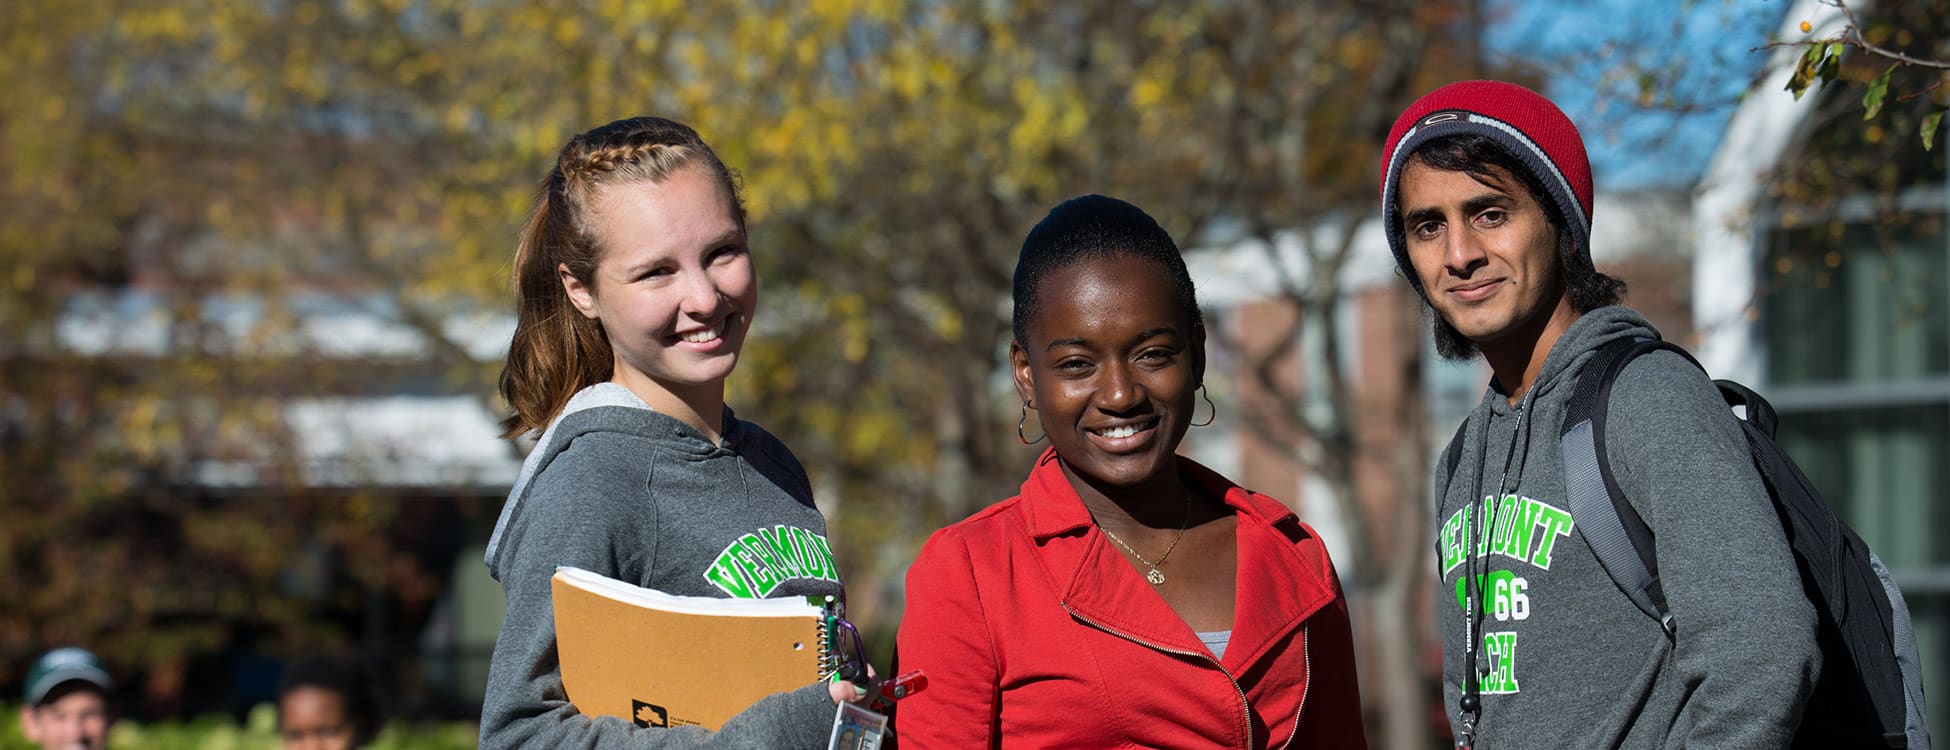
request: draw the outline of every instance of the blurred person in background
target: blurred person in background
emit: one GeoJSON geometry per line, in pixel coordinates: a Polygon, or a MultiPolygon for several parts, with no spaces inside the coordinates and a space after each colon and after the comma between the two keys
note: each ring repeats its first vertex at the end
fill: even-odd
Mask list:
{"type": "Polygon", "coordinates": [[[481,726],[483,748],[824,747],[834,723],[835,703],[865,696],[851,682],[818,683],[766,697],[713,732],[696,726],[640,727],[616,718],[581,715],[565,694],[557,661],[550,580],[557,566],[572,566],[671,594],[738,598],[844,595],[807,475],[793,453],[767,430],[737,417],[724,401],[725,381],[736,365],[755,314],[758,286],[736,179],[710,147],[688,125],[641,116],[578,134],[562,149],[524,229],[514,262],[518,321],[500,386],[513,411],[505,436],[538,435],[489,541],[484,561],[503,586],[509,606],[492,657],[481,726]],[[801,538],[808,550],[803,566],[769,566],[734,553],[759,535],[801,538]]]}
{"type": "Polygon", "coordinates": [[[291,666],[281,681],[278,694],[278,730],[284,750],[347,750],[366,746],[377,736],[381,723],[379,703],[368,673],[360,662],[349,658],[320,657],[302,660],[291,666]]]}
{"type": "Polygon", "coordinates": [[[1024,444],[1050,441],[1017,495],[932,535],[907,575],[905,613],[897,638],[898,669],[927,671],[931,687],[898,703],[895,727],[904,748],[1039,747],[1136,747],[1361,748],[1366,746],[1349,620],[1338,578],[1321,539],[1279,501],[1248,490],[1176,452],[1188,428],[1210,422],[1196,419],[1205,372],[1205,331],[1192,282],[1175,242],[1149,215],[1125,201],[1092,194],[1060,204],[1027,235],[1014,276],[1014,333],[1009,357],[1025,420],[1034,410],[1042,434],[1024,444]]]}
{"type": "Polygon", "coordinates": [[[44,750],[97,750],[104,747],[108,728],[113,719],[109,703],[110,678],[98,659],[89,651],[75,646],[49,650],[37,660],[28,672],[21,716],[21,726],[28,740],[44,750]]]}

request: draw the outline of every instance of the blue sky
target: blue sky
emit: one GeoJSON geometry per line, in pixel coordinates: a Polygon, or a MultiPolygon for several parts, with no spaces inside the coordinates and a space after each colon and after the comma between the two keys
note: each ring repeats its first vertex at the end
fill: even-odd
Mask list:
{"type": "MultiPolygon", "coordinates": [[[[1584,134],[1599,186],[1609,189],[1689,186],[1706,166],[1734,105],[1768,55],[1767,51],[1749,51],[1766,43],[1791,7],[1789,0],[1490,0],[1488,7],[1493,19],[1487,46],[1508,61],[1532,61],[1548,72],[1546,93],[1561,105],[1584,134]],[[1684,113],[1639,107],[1630,99],[1639,90],[1634,80],[1615,73],[1630,66],[1664,71],[1660,89],[1674,91],[1694,109],[1684,113]]],[[[1785,92],[1759,92],[1763,95],[1790,96],[1785,92]]]]}

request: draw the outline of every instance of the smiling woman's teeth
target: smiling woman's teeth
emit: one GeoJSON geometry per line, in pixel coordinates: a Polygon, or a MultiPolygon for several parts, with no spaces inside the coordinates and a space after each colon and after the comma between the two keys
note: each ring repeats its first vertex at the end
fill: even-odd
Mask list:
{"type": "Polygon", "coordinates": [[[1108,438],[1114,439],[1130,437],[1143,429],[1147,429],[1155,425],[1155,420],[1142,423],[1126,425],[1094,431],[1098,434],[1108,438]]]}
{"type": "Polygon", "coordinates": [[[711,328],[680,335],[681,340],[691,343],[702,343],[714,340],[719,337],[720,331],[718,328],[711,328]]]}

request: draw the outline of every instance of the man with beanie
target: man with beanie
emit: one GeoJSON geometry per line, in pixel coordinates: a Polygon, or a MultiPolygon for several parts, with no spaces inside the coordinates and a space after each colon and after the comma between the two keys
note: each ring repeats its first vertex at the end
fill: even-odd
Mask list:
{"type": "Polygon", "coordinates": [[[1655,339],[1660,335],[1637,312],[1619,305],[1625,284],[1594,269],[1589,245],[1593,187],[1581,135],[1557,106],[1527,88],[1503,82],[1467,81],[1438,88],[1413,104],[1395,123],[1383,150],[1381,197],[1387,236],[1401,272],[1431,310],[1437,353],[1455,360],[1483,356],[1494,375],[1485,395],[1453,439],[1455,461],[1436,468],[1438,599],[1444,642],[1444,703],[1460,748],[1781,748],[1789,745],[1818,669],[1815,612],[1803,593],[1794,560],[1736,419],[1706,375],[1676,352],[1657,351],[1632,359],[1614,382],[1600,444],[1621,494],[1653,533],[1659,583],[1670,617],[1663,623],[1643,611],[1615,584],[1585,538],[1602,519],[1572,515],[1558,435],[1579,374],[1601,346],[1622,338],[1655,339]]]}
{"type": "Polygon", "coordinates": [[[28,740],[44,750],[98,750],[104,746],[111,717],[108,704],[109,676],[94,655],[85,649],[68,647],[52,650],[42,655],[29,670],[21,713],[21,727],[28,740]]]}

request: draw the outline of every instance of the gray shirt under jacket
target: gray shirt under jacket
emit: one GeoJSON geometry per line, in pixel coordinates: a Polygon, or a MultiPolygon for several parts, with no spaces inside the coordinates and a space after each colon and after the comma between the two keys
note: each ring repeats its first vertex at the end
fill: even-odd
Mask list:
{"type": "Polygon", "coordinates": [[[1523,420],[1494,382],[1466,423],[1456,477],[1437,475],[1435,487],[1447,487],[1435,519],[1440,585],[1436,593],[1444,638],[1444,709],[1459,734],[1456,706],[1464,685],[1464,580],[1472,572],[1482,580],[1481,714],[1477,748],[1786,748],[1818,669],[1815,612],[1803,594],[1794,561],[1735,418],[1706,376],[1674,352],[1656,352],[1631,361],[1614,385],[1606,425],[1607,455],[1622,492],[1654,532],[1662,586],[1677,628],[1675,640],[1628,600],[1600,565],[1569,511],[1558,438],[1561,420],[1582,366],[1599,347],[1617,338],[1659,336],[1643,318],[1625,307],[1604,307],[1584,315],[1555,343],[1539,373],[1523,420]],[[1508,483],[1490,511],[1483,510],[1502,478],[1508,483]]]}
{"type": "Polygon", "coordinates": [[[555,649],[550,580],[557,566],[575,566],[671,594],[750,598],[843,594],[803,467],[778,439],[726,409],[723,440],[715,444],[694,428],[650,409],[624,387],[605,382],[579,392],[529,455],[498,521],[484,561],[505,590],[508,608],[492,658],[481,722],[481,748],[817,748],[826,746],[835,710],[823,682],[766,697],[713,732],[697,727],[639,728],[618,718],[580,715],[564,693],[555,649]]]}

